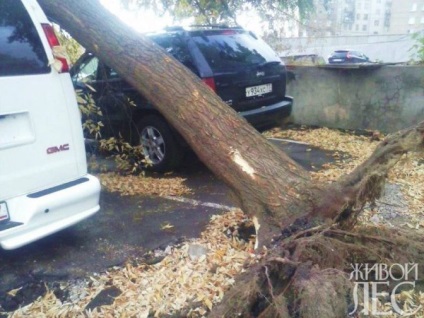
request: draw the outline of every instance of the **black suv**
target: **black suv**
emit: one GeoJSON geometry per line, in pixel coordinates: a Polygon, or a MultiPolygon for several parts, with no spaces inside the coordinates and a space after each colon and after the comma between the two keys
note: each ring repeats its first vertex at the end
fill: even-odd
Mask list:
{"type": "MultiPolygon", "coordinates": [[[[291,114],[293,98],[286,96],[286,69],[279,57],[267,44],[252,33],[241,28],[217,27],[202,27],[198,26],[188,30],[178,27],[169,28],[162,32],[147,35],[155,42],[165,49],[167,53],[177,59],[198,76],[221,97],[223,101],[233,108],[259,131],[281,125],[283,119],[291,114]]],[[[87,86],[93,88],[92,94],[97,105],[103,111],[105,130],[104,135],[117,136],[118,132],[134,144],[141,144],[144,153],[153,164],[151,170],[161,171],[170,169],[178,165],[183,156],[185,143],[148,100],[141,96],[112,69],[90,53],[85,53],[72,68],[71,73],[75,87],[79,89],[88,90],[87,86]]]]}

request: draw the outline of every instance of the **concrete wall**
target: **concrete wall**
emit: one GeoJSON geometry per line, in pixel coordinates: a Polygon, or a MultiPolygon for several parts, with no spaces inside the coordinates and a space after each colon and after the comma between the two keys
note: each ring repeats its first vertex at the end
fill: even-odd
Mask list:
{"type": "Polygon", "coordinates": [[[294,73],[295,79],[288,82],[287,93],[293,96],[295,101],[292,115],[294,123],[309,125],[317,125],[335,128],[352,129],[363,129],[378,130],[384,132],[393,132],[410,126],[424,120],[424,66],[384,66],[377,68],[361,68],[349,69],[318,67],[297,66],[289,69],[294,73]]]}
{"type": "Polygon", "coordinates": [[[343,49],[357,50],[362,52],[366,55],[373,61],[380,61],[386,63],[403,63],[414,59],[417,50],[413,47],[417,42],[410,33],[409,35],[381,35],[359,36],[342,36],[314,38],[287,38],[282,40],[281,43],[276,43],[275,47],[282,47],[285,49],[278,49],[279,55],[283,57],[294,55],[311,54],[315,54],[323,57],[326,61],[331,53],[336,50],[343,49]]]}

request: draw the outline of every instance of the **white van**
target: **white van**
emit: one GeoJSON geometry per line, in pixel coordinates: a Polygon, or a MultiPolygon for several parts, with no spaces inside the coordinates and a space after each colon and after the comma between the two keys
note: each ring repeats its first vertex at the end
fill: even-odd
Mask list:
{"type": "Polygon", "coordinates": [[[100,185],[98,179],[88,174],[80,116],[66,58],[62,54],[52,26],[35,0],[0,0],[0,246],[4,249],[14,249],[70,226],[96,213],[99,209],[100,185]]]}

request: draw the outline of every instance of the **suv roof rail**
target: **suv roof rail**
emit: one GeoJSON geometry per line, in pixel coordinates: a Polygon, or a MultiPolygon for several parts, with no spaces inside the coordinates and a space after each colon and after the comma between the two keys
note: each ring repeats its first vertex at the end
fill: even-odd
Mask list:
{"type": "Polygon", "coordinates": [[[166,31],[185,31],[183,27],[181,26],[167,26],[163,29],[166,31]]]}
{"type": "Polygon", "coordinates": [[[195,28],[210,28],[227,29],[244,29],[240,26],[229,26],[225,24],[192,24],[194,25],[190,25],[190,27],[195,28]]]}

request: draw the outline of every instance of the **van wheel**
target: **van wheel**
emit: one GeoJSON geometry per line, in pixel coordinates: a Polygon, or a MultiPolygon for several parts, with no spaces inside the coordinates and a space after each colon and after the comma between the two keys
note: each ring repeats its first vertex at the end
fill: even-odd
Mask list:
{"type": "Polygon", "coordinates": [[[163,119],[158,116],[153,115],[149,115],[139,121],[137,125],[139,140],[144,156],[151,161],[151,165],[147,165],[145,168],[146,170],[162,172],[165,171],[170,170],[176,167],[182,162],[183,152],[180,146],[177,142],[168,124],[163,119]]]}

